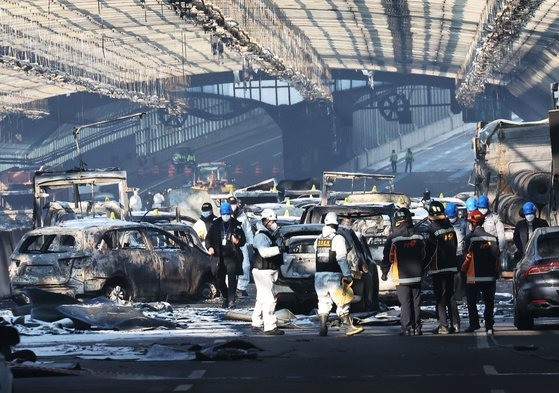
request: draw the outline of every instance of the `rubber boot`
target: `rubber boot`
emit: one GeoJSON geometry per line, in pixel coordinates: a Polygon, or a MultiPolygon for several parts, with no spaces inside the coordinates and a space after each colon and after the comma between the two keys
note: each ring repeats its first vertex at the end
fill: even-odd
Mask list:
{"type": "Polygon", "coordinates": [[[365,328],[354,326],[351,318],[349,314],[345,314],[345,315],[340,316],[340,318],[345,327],[346,331],[346,336],[352,336],[363,332],[365,328]]]}
{"type": "Polygon", "coordinates": [[[327,322],[328,324],[328,314],[319,314],[320,328],[319,336],[327,336],[328,327],[327,322]]]}

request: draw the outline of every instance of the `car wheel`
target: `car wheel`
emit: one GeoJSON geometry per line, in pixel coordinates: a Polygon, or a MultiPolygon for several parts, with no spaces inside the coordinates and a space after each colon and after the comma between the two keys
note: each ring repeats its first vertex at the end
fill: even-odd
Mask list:
{"type": "Polygon", "coordinates": [[[104,296],[113,301],[117,303],[122,304],[128,301],[132,300],[132,292],[129,285],[122,279],[114,279],[106,283],[103,290],[104,296]]]}
{"type": "Polygon", "coordinates": [[[517,295],[514,302],[514,324],[518,330],[529,330],[533,329],[534,325],[534,317],[530,314],[526,308],[526,302],[521,298],[517,295]]]}
{"type": "Polygon", "coordinates": [[[205,281],[201,283],[199,288],[198,293],[199,298],[205,300],[209,300],[214,298],[218,296],[219,292],[214,282],[210,281],[205,281]]]}

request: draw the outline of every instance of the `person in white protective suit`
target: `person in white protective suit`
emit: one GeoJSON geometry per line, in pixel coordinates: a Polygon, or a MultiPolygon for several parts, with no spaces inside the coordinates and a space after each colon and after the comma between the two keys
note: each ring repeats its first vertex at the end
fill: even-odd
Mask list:
{"type": "Polygon", "coordinates": [[[138,193],[138,190],[134,190],[133,194],[130,198],[129,204],[130,206],[130,210],[133,211],[141,211],[142,209],[142,202],[141,198],[138,193]]]}
{"type": "Polygon", "coordinates": [[[252,272],[256,288],[256,301],[252,318],[252,325],[253,331],[269,335],[283,335],[284,331],[277,328],[277,319],[274,313],[276,304],[276,300],[273,290],[273,286],[278,277],[278,271],[283,261],[283,255],[284,247],[278,247],[273,234],[277,229],[277,215],[272,209],[265,209],[262,213],[262,220],[257,222],[257,232],[254,238],[255,257],[252,272]]]}
{"type": "Polygon", "coordinates": [[[233,211],[233,217],[237,219],[240,222],[246,238],[246,244],[241,249],[243,257],[242,267],[243,269],[243,275],[238,277],[238,282],[237,297],[248,297],[247,289],[250,282],[250,271],[251,273],[250,265],[251,255],[253,246],[254,236],[250,223],[247,216],[240,207],[238,201],[234,196],[230,196],[227,201],[229,202],[233,211]]]}
{"type": "Polygon", "coordinates": [[[160,193],[156,193],[153,197],[153,201],[152,208],[161,208],[165,200],[164,196],[160,193]]]}
{"type": "Polygon", "coordinates": [[[349,313],[350,303],[340,304],[335,302],[339,299],[336,295],[337,291],[343,290],[343,285],[350,285],[352,281],[351,273],[347,258],[347,249],[346,242],[343,236],[337,232],[338,226],[338,220],[336,212],[329,212],[325,218],[322,233],[315,242],[316,258],[315,288],[318,298],[318,311],[320,323],[320,336],[327,336],[327,328],[328,317],[333,303],[336,303],[336,312],[340,319],[346,330],[346,335],[351,336],[363,332],[363,328],[354,326],[349,313]]]}

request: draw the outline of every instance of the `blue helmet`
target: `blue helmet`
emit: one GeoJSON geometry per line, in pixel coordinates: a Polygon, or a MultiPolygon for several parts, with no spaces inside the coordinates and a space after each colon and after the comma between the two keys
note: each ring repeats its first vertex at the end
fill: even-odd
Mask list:
{"type": "Polygon", "coordinates": [[[487,196],[486,195],[482,195],[478,197],[477,207],[480,208],[489,208],[489,200],[487,196]]]}
{"type": "Polygon", "coordinates": [[[526,215],[531,214],[535,214],[536,212],[536,208],[533,202],[526,202],[523,206],[523,213],[526,215]]]}
{"type": "Polygon", "coordinates": [[[450,202],[446,204],[445,211],[445,215],[448,217],[456,217],[458,214],[457,204],[453,203],[450,202]]]}
{"type": "Polygon", "coordinates": [[[466,202],[466,206],[467,212],[469,212],[477,209],[478,205],[477,204],[477,199],[474,197],[469,197],[466,202]]]}
{"type": "Polygon", "coordinates": [[[220,215],[229,215],[233,214],[233,211],[231,205],[227,202],[223,202],[220,206],[220,215]]]}

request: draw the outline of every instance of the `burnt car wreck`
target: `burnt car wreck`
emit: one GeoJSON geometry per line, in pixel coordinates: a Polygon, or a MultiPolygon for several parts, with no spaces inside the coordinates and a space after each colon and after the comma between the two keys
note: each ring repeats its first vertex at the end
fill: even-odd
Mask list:
{"type": "Polygon", "coordinates": [[[77,298],[91,297],[102,295],[114,300],[174,300],[188,298],[208,298],[216,295],[217,291],[208,289],[215,288],[210,270],[209,255],[200,247],[185,242],[168,231],[150,224],[96,218],[68,221],[57,226],[35,229],[26,234],[21,240],[12,255],[9,271],[14,299],[21,301],[26,299],[22,291],[26,288],[37,288],[52,292],[68,294],[77,298]]]}

